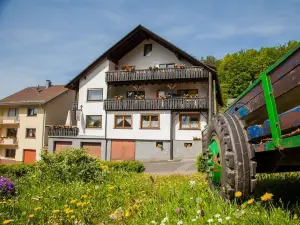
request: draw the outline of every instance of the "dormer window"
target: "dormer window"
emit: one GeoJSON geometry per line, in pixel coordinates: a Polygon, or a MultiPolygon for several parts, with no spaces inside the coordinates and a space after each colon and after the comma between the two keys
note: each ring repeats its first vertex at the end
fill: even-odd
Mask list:
{"type": "Polygon", "coordinates": [[[144,56],[150,56],[152,51],[152,44],[145,44],[144,47],[144,56]]]}

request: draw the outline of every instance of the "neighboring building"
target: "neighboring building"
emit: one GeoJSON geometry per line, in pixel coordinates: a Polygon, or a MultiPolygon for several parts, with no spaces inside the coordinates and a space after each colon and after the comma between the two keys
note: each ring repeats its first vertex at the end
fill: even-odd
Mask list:
{"type": "Polygon", "coordinates": [[[23,162],[27,163],[39,160],[42,149],[47,146],[48,136],[46,130],[46,125],[61,124],[65,124],[67,115],[72,106],[72,101],[74,100],[75,92],[66,88],[61,85],[56,85],[52,86],[50,81],[46,81],[46,86],[30,87],[24,89],[12,95],[0,100],[0,163],[10,163],[23,162]]]}
{"type": "Polygon", "coordinates": [[[216,111],[212,106],[215,99],[221,105],[223,105],[216,71],[162,38],[140,25],[103,54],[65,86],[77,92],[78,107],[77,116],[79,132],[78,136],[65,135],[65,137],[52,135],[49,139],[49,151],[58,151],[66,147],[84,147],[89,149],[103,160],[128,160],[135,159],[144,161],[153,160],[167,160],[175,158],[194,158],[202,151],[201,140],[201,130],[206,126],[207,122],[216,111]]]}

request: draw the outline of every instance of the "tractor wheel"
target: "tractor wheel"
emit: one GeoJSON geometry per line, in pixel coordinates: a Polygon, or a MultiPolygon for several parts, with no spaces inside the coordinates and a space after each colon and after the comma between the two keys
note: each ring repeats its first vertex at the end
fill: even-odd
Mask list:
{"type": "Polygon", "coordinates": [[[254,160],[254,150],[248,142],[244,127],[241,121],[240,121],[233,115],[225,113],[217,116],[214,116],[208,128],[203,140],[204,152],[208,168],[207,170],[208,174],[208,179],[211,189],[216,190],[225,198],[230,200],[234,198],[235,192],[240,191],[244,196],[254,192],[256,181],[255,177],[256,169],[256,163],[254,160]]]}

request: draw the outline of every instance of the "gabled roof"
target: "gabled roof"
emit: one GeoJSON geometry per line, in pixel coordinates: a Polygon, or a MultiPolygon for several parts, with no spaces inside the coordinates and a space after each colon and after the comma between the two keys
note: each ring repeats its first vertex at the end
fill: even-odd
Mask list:
{"type": "Polygon", "coordinates": [[[5,98],[1,100],[0,101],[0,106],[3,105],[32,105],[34,104],[39,105],[44,104],[48,102],[67,91],[68,89],[63,86],[65,85],[55,85],[48,88],[44,87],[45,86],[33,87],[29,87],[24,89],[5,98]]]}
{"type": "Polygon", "coordinates": [[[97,67],[102,60],[106,59],[110,60],[115,63],[146,39],[151,39],[163,46],[175,54],[179,58],[183,58],[195,66],[200,66],[212,73],[214,77],[217,81],[217,95],[219,104],[223,105],[220,88],[217,76],[216,71],[209,66],[202,62],[197,59],[184,51],[148,29],[141,25],[139,25],[130,32],[118,42],[110,48],[100,56],[93,62],[66,85],[67,88],[72,89],[77,89],[79,84],[79,80],[86,75],[96,67],[97,67]]]}

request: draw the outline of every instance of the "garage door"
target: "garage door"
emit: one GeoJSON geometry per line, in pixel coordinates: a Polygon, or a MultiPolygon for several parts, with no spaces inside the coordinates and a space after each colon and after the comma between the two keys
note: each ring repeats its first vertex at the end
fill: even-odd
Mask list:
{"type": "Polygon", "coordinates": [[[23,162],[26,163],[32,163],[36,161],[36,151],[31,149],[24,149],[23,154],[23,162]]]}
{"type": "Polygon", "coordinates": [[[135,158],[135,142],[133,141],[114,140],[112,141],[111,154],[111,160],[134,160],[135,158]]]}
{"type": "Polygon", "coordinates": [[[68,141],[57,141],[56,143],[55,141],[54,152],[59,152],[67,148],[71,148],[72,146],[72,142],[68,141]]]}
{"type": "Polygon", "coordinates": [[[97,158],[101,159],[101,143],[95,143],[83,142],[82,144],[82,148],[87,149],[89,154],[90,155],[97,158]]]}

